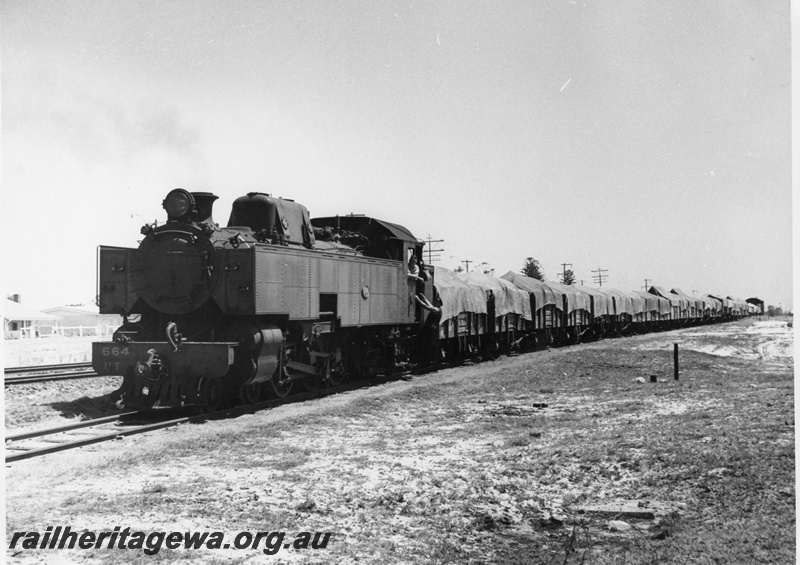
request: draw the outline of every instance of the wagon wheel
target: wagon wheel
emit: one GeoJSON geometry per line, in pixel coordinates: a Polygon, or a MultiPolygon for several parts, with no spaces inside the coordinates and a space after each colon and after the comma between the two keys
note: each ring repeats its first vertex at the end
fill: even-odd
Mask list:
{"type": "Polygon", "coordinates": [[[458,343],[452,344],[447,353],[446,359],[449,363],[451,367],[459,366],[464,363],[464,352],[459,348],[458,343]]]}

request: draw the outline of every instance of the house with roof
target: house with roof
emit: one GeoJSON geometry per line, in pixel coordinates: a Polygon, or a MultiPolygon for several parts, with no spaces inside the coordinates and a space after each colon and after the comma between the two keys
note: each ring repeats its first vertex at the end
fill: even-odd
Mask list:
{"type": "Polygon", "coordinates": [[[45,309],[44,313],[57,317],[60,321],[53,328],[53,334],[65,337],[97,335],[109,335],[122,324],[122,317],[116,314],[100,314],[97,306],[93,304],[70,304],[65,306],[61,306],[45,309]]]}
{"type": "Polygon", "coordinates": [[[44,325],[51,326],[61,320],[58,315],[39,311],[23,305],[19,302],[19,295],[14,295],[15,300],[5,298],[3,302],[3,309],[2,314],[5,339],[17,339],[38,337],[40,333],[40,327],[44,325]]]}

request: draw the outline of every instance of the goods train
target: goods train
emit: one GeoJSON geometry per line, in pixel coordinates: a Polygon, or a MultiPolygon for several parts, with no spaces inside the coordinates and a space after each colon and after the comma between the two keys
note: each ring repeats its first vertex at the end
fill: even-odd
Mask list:
{"type": "Polygon", "coordinates": [[[93,343],[93,366],[99,375],[123,375],[120,406],[150,410],[196,406],[214,410],[230,402],[253,403],[267,397],[286,397],[296,385],[308,389],[339,384],[348,376],[366,377],[475,356],[490,356],[514,349],[531,349],[589,339],[732,319],[755,312],[754,305],[719,296],[690,297],[678,290],[653,287],[647,292],[630,292],[542,282],[511,272],[499,278],[478,272],[460,273],[423,265],[423,243],[402,226],[359,214],[311,219],[305,205],[261,193],[249,193],[234,200],[227,227],[220,227],[211,216],[216,195],[174,188],[161,203],[168,217],[162,225],[145,224],[138,248],[98,247],[98,303],[101,313],[121,314],[124,322],[110,341],[93,343]]]}

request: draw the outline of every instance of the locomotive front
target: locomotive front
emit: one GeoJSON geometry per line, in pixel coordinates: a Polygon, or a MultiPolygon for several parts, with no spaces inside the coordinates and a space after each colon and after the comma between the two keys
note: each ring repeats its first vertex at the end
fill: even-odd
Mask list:
{"type": "Polygon", "coordinates": [[[219,270],[214,245],[210,237],[215,235],[215,227],[211,218],[211,208],[217,196],[207,193],[190,193],[182,189],[175,189],[168,194],[163,203],[168,216],[168,222],[160,227],[146,226],[143,230],[145,237],[135,255],[132,270],[135,285],[145,302],[157,311],[173,315],[186,315],[198,309],[210,299],[219,280],[219,270]]]}
{"type": "Polygon", "coordinates": [[[176,408],[191,405],[219,407],[229,390],[249,390],[258,378],[262,381],[273,376],[282,335],[273,329],[261,329],[236,317],[225,316],[219,302],[229,311],[232,305],[219,297],[228,295],[224,283],[237,285],[237,275],[249,276],[237,265],[231,266],[230,252],[245,252],[253,246],[238,231],[220,227],[212,220],[213,194],[175,189],[168,194],[162,204],[167,213],[167,222],[160,226],[147,224],[142,229],[143,239],[137,249],[100,247],[99,251],[98,302],[101,311],[122,314],[125,322],[115,333],[112,342],[93,343],[93,367],[98,374],[124,375],[120,405],[143,409],[176,408]],[[262,371],[254,369],[259,356],[263,358],[262,371]],[[238,271],[226,276],[226,270],[238,271]]]}

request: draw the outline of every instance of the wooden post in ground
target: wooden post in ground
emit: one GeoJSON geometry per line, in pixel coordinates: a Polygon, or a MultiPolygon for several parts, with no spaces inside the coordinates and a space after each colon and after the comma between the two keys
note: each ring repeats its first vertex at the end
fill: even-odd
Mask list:
{"type": "Polygon", "coordinates": [[[679,380],[679,352],[678,345],[676,342],[674,345],[674,380],[679,380]]]}

